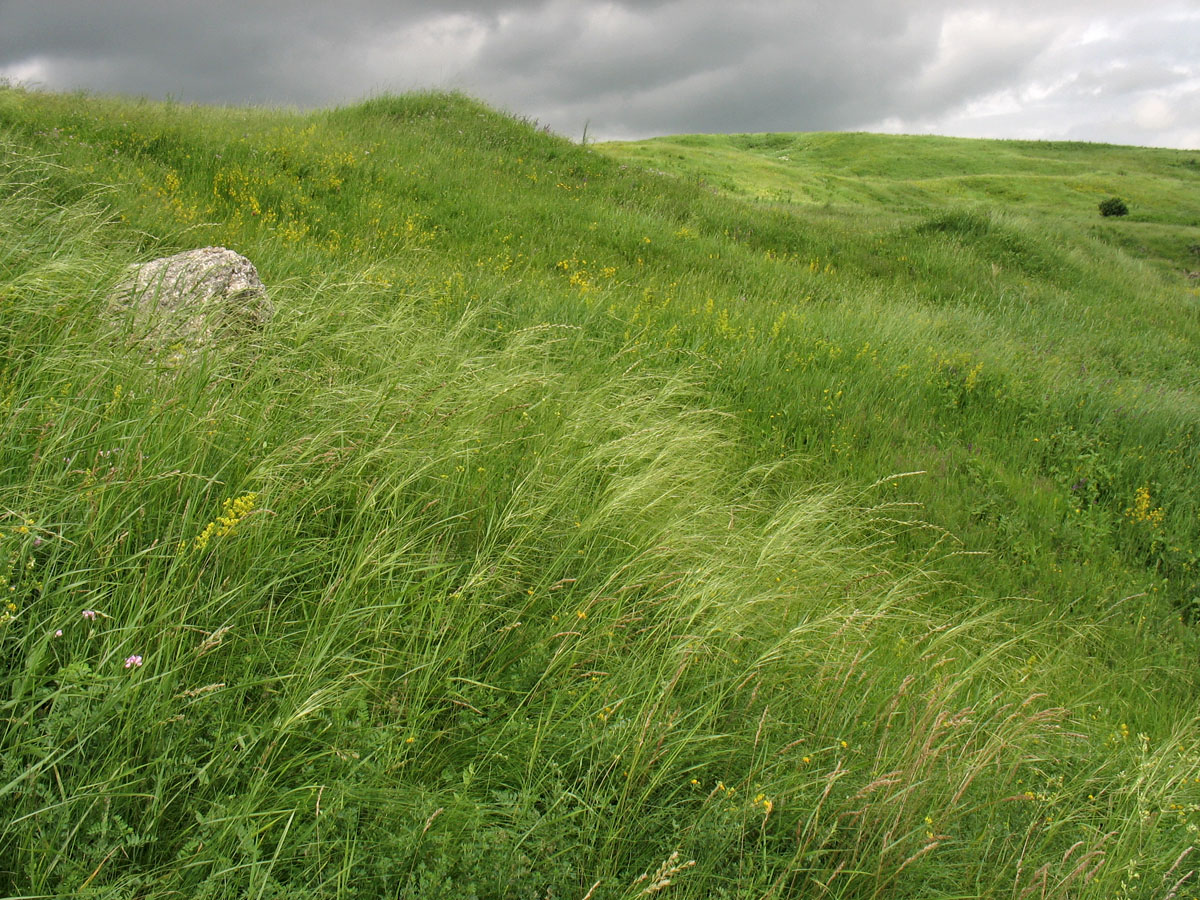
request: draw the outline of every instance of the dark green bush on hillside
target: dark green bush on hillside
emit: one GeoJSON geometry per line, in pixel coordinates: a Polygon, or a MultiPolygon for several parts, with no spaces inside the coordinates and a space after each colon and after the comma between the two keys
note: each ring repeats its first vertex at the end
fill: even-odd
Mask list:
{"type": "Polygon", "coordinates": [[[1122,216],[1127,215],[1129,211],[1127,206],[1123,200],[1117,197],[1112,197],[1100,202],[1099,209],[1102,216],[1122,216]]]}

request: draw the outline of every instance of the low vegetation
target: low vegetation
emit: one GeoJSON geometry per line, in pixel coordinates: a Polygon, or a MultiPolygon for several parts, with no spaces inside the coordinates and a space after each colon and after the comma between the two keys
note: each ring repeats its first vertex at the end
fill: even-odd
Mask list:
{"type": "Polygon", "coordinates": [[[1127,215],[1129,211],[1127,205],[1118,197],[1112,197],[1100,202],[1099,206],[1099,210],[1102,216],[1122,216],[1127,215]]]}
{"type": "Polygon", "coordinates": [[[727,135],[580,147],[454,94],[388,96],[319,113],[194,107],[0,89],[0,863],[0,895],[27,897],[841,897],[1182,898],[1200,892],[1200,728],[1197,721],[1200,296],[1186,274],[1200,239],[1200,164],[1187,151],[849,135],[727,135]],[[104,310],[128,264],[206,244],[228,246],[256,262],[277,312],[266,331],[184,362],[141,346],[104,310]],[[1118,221],[1096,217],[1097,197],[1122,194],[1134,212],[1118,221]]]}

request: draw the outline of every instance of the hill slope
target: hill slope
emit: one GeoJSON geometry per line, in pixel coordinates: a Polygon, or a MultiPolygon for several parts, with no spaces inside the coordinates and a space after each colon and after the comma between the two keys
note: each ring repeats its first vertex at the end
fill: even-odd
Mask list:
{"type": "Polygon", "coordinates": [[[1194,627],[1200,521],[1195,514],[1200,308],[1190,266],[1200,182],[1188,153],[833,135],[673,139],[648,145],[582,149],[456,95],[386,97],[315,114],[179,106],[0,90],[0,570],[11,599],[1,630],[0,887],[6,895],[635,897],[669,876],[676,896],[1134,896],[1187,884],[1200,806],[1194,627]],[[279,311],[267,334],[183,368],[150,355],[103,312],[126,263],[207,243],[230,246],[255,260],[279,311]],[[1125,221],[1100,220],[1092,189],[1124,194],[1134,213],[1125,221]]]}

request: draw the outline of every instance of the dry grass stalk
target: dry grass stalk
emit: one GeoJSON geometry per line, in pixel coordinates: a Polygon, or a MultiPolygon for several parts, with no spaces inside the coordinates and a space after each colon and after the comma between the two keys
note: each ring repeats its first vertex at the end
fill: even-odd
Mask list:
{"type": "Polygon", "coordinates": [[[910,673],[906,675],[890,700],[886,712],[886,717],[883,722],[884,730],[890,729],[892,720],[898,713],[898,709],[900,702],[907,693],[908,689],[915,680],[915,676],[910,673]]]}
{"type": "Polygon", "coordinates": [[[823,890],[828,891],[828,887],[832,882],[846,867],[846,861],[844,860],[838,863],[834,870],[827,879],[823,883],[819,881],[816,882],[823,890]]]}
{"type": "Polygon", "coordinates": [[[1173,864],[1163,876],[1163,880],[1165,881],[1170,878],[1170,877],[1179,866],[1182,861],[1187,857],[1194,848],[1193,846],[1189,845],[1177,858],[1173,864]]]}
{"type": "Polygon", "coordinates": [[[430,828],[437,817],[444,812],[444,807],[439,807],[425,821],[421,834],[424,835],[430,828]]]}
{"type": "Polygon", "coordinates": [[[1031,878],[1029,885],[1023,890],[1019,896],[1019,900],[1021,900],[1039,887],[1041,887],[1041,897],[1045,896],[1050,863],[1046,863],[1036,870],[1031,878]]]}
{"type": "Polygon", "coordinates": [[[1195,874],[1195,870],[1191,870],[1181,877],[1172,887],[1167,895],[1165,895],[1164,900],[1173,900],[1182,884],[1195,874]]]}
{"type": "Polygon", "coordinates": [[[898,771],[893,771],[887,773],[873,781],[858,791],[851,799],[851,801],[858,800],[866,797],[879,788],[898,783],[902,780],[898,771]]]}
{"type": "Polygon", "coordinates": [[[653,876],[645,872],[632,883],[630,887],[635,887],[644,881],[649,880],[650,884],[638,892],[638,896],[645,896],[652,895],[664,889],[671,884],[671,879],[687,869],[696,865],[696,861],[692,860],[682,863],[677,863],[680,853],[676,850],[661,864],[653,876]]]}
{"type": "Polygon", "coordinates": [[[775,755],[779,756],[784,754],[796,747],[806,742],[808,738],[799,738],[785,745],[777,751],[775,755]]]}
{"type": "Polygon", "coordinates": [[[197,657],[201,657],[219,646],[222,642],[225,635],[230,631],[232,626],[222,626],[206,636],[205,640],[197,647],[196,652],[197,657]]]}
{"type": "Polygon", "coordinates": [[[928,843],[918,851],[904,860],[896,870],[892,877],[898,876],[907,866],[924,856],[940,845],[941,840],[935,840],[928,843]]]}
{"type": "Polygon", "coordinates": [[[192,699],[217,690],[222,689],[227,685],[223,682],[211,684],[181,692],[175,696],[179,699],[192,699]]]}
{"type": "MultiPolygon", "coordinates": [[[[825,789],[807,819],[802,819],[796,824],[795,835],[798,845],[797,855],[802,856],[810,845],[816,832],[816,825],[831,792],[838,778],[844,775],[849,771],[841,767],[840,759],[835,765],[834,770],[827,776],[825,789]]],[[[837,830],[837,824],[835,820],[825,840],[837,830]]]]}
{"type": "Polygon", "coordinates": [[[765,705],[757,727],[754,739],[753,746],[757,749],[760,741],[762,732],[768,713],[769,705],[765,705]]]}
{"type": "Polygon", "coordinates": [[[673,728],[675,721],[679,714],[678,709],[670,712],[665,722],[659,719],[659,723],[661,729],[650,758],[647,763],[648,766],[652,766],[662,757],[663,751],[663,746],[666,738],[673,728]]]}

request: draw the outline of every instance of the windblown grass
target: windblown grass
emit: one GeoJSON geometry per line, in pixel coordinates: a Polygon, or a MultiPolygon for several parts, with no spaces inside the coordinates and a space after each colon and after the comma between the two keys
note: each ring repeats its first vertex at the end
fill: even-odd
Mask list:
{"type": "Polygon", "coordinates": [[[3,90],[0,212],[0,570],[11,604],[0,627],[0,892],[10,896],[401,897],[1185,897],[1193,890],[1200,779],[1190,578],[1195,579],[1195,305],[1182,278],[1047,212],[929,207],[897,223],[865,203],[803,217],[790,207],[760,208],[615,163],[455,96],[384,98],[324,114],[194,109],[3,90]],[[279,312],[265,333],[182,366],[154,356],[103,312],[126,264],[171,248],[224,242],[257,261],[279,312]]]}

